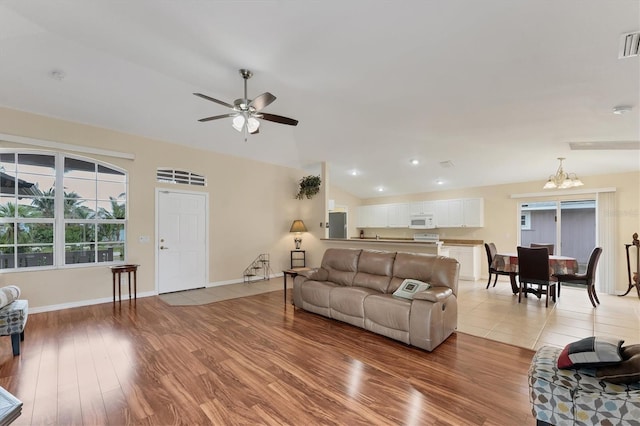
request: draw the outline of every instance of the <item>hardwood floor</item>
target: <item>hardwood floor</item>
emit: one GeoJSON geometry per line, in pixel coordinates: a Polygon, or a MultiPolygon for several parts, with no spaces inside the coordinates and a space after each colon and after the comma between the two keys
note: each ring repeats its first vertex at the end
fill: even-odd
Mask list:
{"type": "Polygon", "coordinates": [[[528,399],[527,372],[533,351],[460,333],[455,334],[433,352],[426,352],[345,324],[283,305],[282,290],[200,306],[170,306],[157,297],[138,299],[137,303],[107,304],[29,315],[21,356],[12,357],[9,337],[0,346],[0,384],[24,402],[23,413],[14,424],[81,424],[85,425],[158,424],[334,424],[338,425],[435,424],[534,424],[528,399]]]}

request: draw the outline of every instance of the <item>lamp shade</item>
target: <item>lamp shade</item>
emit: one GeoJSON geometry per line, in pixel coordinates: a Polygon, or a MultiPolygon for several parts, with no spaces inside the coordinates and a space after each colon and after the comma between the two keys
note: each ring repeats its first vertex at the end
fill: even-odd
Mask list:
{"type": "Polygon", "coordinates": [[[294,220],[291,226],[290,231],[291,232],[307,232],[307,229],[305,225],[302,220],[294,220]]]}

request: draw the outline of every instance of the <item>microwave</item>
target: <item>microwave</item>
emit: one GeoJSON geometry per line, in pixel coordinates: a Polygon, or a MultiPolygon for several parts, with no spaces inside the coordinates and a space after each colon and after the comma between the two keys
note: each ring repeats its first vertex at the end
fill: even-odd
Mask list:
{"type": "Polygon", "coordinates": [[[431,229],[436,228],[435,215],[432,213],[425,213],[419,214],[410,215],[409,222],[409,228],[416,229],[431,229]]]}

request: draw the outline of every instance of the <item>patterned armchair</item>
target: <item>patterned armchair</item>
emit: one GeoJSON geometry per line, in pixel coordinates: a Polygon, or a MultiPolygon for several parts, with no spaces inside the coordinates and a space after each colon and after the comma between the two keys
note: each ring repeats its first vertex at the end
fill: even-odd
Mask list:
{"type": "Polygon", "coordinates": [[[557,364],[558,356],[563,349],[544,345],[535,354],[529,370],[529,380],[530,400],[532,404],[532,412],[536,419],[538,425],[552,424],[557,426],[572,425],[640,425],[640,382],[623,385],[615,384],[597,379],[595,375],[595,369],[558,369],[557,364]]]}
{"type": "Polygon", "coordinates": [[[28,316],[28,300],[16,300],[20,295],[20,289],[15,286],[0,287],[0,336],[11,336],[13,355],[20,355],[20,341],[24,341],[24,330],[28,316]]]}

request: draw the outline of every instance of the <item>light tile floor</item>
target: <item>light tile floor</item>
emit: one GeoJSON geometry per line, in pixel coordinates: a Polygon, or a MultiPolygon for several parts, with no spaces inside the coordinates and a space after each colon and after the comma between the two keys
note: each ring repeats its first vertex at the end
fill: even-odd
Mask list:
{"type": "Polygon", "coordinates": [[[562,286],[561,295],[555,305],[550,301],[549,307],[545,309],[545,296],[539,299],[533,295],[523,299],[519,305],[517,296],[512,294],[508,279],[498,280],[497,286],[486,289],[486,281],[460,281],[458,298],[459,302],[458,331],[535,350],[544,345],[562,346],[582,338],[592,336],[608,336],[625,340],[625,345],[640,343],[640,300],[635,292],[623,297],[614,295],[598,294],[601,304],[596,308],[592,307],[585,289],[562,286]]]}
{"type": "MultiPolygon", "coordinates": [[[[596,308],[592,308],[585,289],[562,286],[561,297],[545,308],[544,295],[540,300],[531,294],[519,304],[512,292],[507,278],[498,280],[497,286],[485,289],[486,281],[459,281],[458,331],[535,350],[544,345],[564,346],[576,340],[593,335],[614,337],[626,340],[624,345],[640,343],[640,300],[634,292],[624,297],[604,294],[598,294],[601,304],[596,308]]],[[[279,277],[270,280],[213,287],[161,295],[161,299],[171,305],[197,305],[273,291],[283,291],[283,278],[279,277]]],[[[293,280],[288,279],[289,289],[293,280]]]]}

